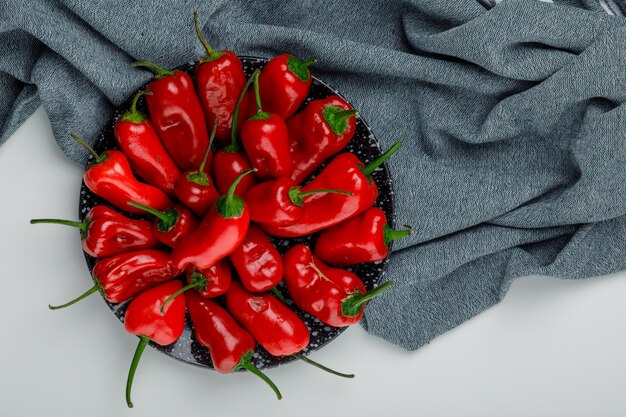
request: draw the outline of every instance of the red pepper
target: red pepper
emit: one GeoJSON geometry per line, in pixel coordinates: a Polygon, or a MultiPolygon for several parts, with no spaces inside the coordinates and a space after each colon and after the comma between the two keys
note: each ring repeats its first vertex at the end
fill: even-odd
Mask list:
{"type": "Polygon", "coordinates": [[[219,194],[212,183],[211,179],[207,174],[205,169],[207,158],[211,151],[211,146],[216,133],[217,125],[216,120],[210,139],[209,144],[199,167],[196,171],[188,171],[182,174],[178,179],[175,186],[175,192],[180,201],[192,209],[199,217],[204,217],[211,207],[219,197],[219,194]]]}
{"type": "Polygon", "coordinates": [[[337,266],[347,266],[365,262],[373,262],[380,261],[386,258],[388,254],[388,246],[391,241],[402,238],[410,234],[411,230],[395,230],[389,227],[384,212],[380,209],[374,207],[360,215],[350,219],[323,231],[319,236],[314,249],[315,255],[324,261],[337,266]]]}
{"type": "Polygon", "coordinates": [[[227,193],[219,198],[194,233],[181,241],[174,250],[172,255],[174,264],[179,270],[183,270],[190,264],[201,270],[211,267],[221,259],[229,255],[243,241],[249,225],[249,212],[243,199],[233,194],[240,180],[253,171],[249,170],[239,175],[231,185],[227,193]]]}
{"type": "Polygon", "coordinates": [[[122,114],[115,124],[113,133],[117,144],[128,158],[131,166],[143,180],[169,194],[173,196],[175,182],[181,173],[176,164],[164,148],[151,122],[146,115],[136,109],[138,99],[144,94],[152,94],[145,91],[139,91],[133,99],[130,110],[122,114]]]}
{"type": "MultiPolygon", "coordinates": [[[[194,22],[197,35],[205,50],[207,55],[199,60],[195,65],[195,83],[203,110],[207,120],[207,126],[212,126],[218,122],[216,138],[223,144],[228,143],[233,116],[237,101],[244,87],[246,80],[241,61],[235,53],[227,50],[214,51],[204,38],[201,33],[198,21],[198,14],[194,12],[194,22]]],[[[242,105],[244,109],[248,109],[248,99],[247,94],[243,100],[242,105]]],[[[245,114],[241,113],[238,120],[241,124],[245,119],[245,114]]]]}
{"type": "Polygon", "coordinates": [[[85,141],[74,135],[70,136],[88,150],[93,156],[95,160],[89,164],[83,175],[83,179],[87,187],[94,193],[120,209],[136,213],[143,213],[140,209],[128,208],[127,201],[133,201],[162,210],[172,205],[172,201],[163,191],[151,185],[139,182],[134,176],[127,158],[122,152],[115,150],[108,150],[99,155],[85,141]]]}
{"type": "Polygon", "coordinates": [[[334,95],[323,99],[313,100],[299,113],[289,120],[288,124],[291,154],[294,166],[291,177],[299,184],[327,159],[345,148],[356,132],[356,121],[355,116],[357,112],[341,97],[334,95]]]}
{"type": "Polygon", "coordinates": [[[205,298],[214,298],[224,294],[230,287],[232,280],[230,267],[227,261],[223,259],[211,267],[200,271],[190,265],[185,269],[187,285],[182,288],[165,301],[162,308],[163,309],[167,303],[178,295],[191,289],[195,289],[197,294],[205,298]]]}
{"type": "Polygon", "coordinates": [[[250,225],[243,241],[230,255],[231,261],[237,272],[242,283],[247,290],[253,292],[260,292],[268,290],[276,286],[283,276],[283,268],[282,259],[279,253],[267,236],[261,229],[254,225],[250,225]]]}
{"type": "Polygon", "coordinates": [[[162,314],[160,310],[165,299],[182,287],[181,281],[173,280],[143,292],[131,301],[125,313],[124,322],[125,329],[131,334],[139,336],[140,339],[130,366],[126,388],[126,399],[128,407],[132,409],[131,391],[136,369],[143,352],[150,341],[163,346],[170,345],[180,337],[184,329],[186,304],[184,296],[178,297],[166,307],[162,314]]]}
{"type": "Polygon", "coordinates": [[[283,397],[274,383],[250,362],[255,348],[255,341],[251,335],[239,325],[231,315],[223,308],[213,301],[192,293],[187,296],[187,305],[194,327],[194,333],[197,340],[209,350],[214,368],[221,373],[231,373],[240,369],[244,369],[258,376],[272,388],[279,399],[283,397]]]}
{"type": "Polygon", "coordinates": [[[257,169],[257,176],[262,179],[268,179],[289,176],[292,170],[292,164],[287,126],[282,118],[273,113],[263,112],[261,105],[258,80],[260,72],[256,71],[253,76],[257,110],[256,114],[244,123],[241,130],[241,142],[253,167],[257,169]]]}
{"type": "Polygon", "coordinates": [[[139,293],[160,283],[170,280],[180,273],[172,264],[169,252],[157,250],[141,250],[122,254],[100,260],[93,268],[92,275],[94,286],[80,296],[69,302],[59,306],[48,306],[52,309],[60,309],[70,306],[94,293],[99,291],[110,303],[122,303],[139,293]]]}
{"type": "Polygon", "coordinates": [[[97,205],[90,210],[82,222],[58,219],[31,219],[30,224],[51,223],[71,226],[79,229],[82,243],[83,250],[90,256],[98,258],[104,258],[135,250],[155,248],[160,245],[159,240],[153,235],[151,223],[147,221],[131,219],[103,205],[97,205]]]}
{"type": "MultiPolygon", "coordinates": [[[[231,143],[216,153],[213,163],[213,177],[218,191],[222,194],[226,193],[227,189],[237,176],[247,171],[252,168],[250,162],[237,143],[237,129],[241,105],[246,95],[247,90],[252,82],[253,76],[247,81],[236,105],[231,130],[231,143]]],[[[254,176],[246,176],[238,185],[234,194],[240,197],[244,195],[248,188],[255,184],[256,180],[254,176]]]]}
{"type": "Polygon", "coordinates": [[[159,241],[174,249],[180,241],[190,235],[197,227],[199,222],[190,209],[181,204],[177,204],[164,211],[157,210],[153,208],[132,202],[127,203],[133,207],[140,209],[155,216],[153,223],[153,232],[159,241]]]}
{"type": "MultiPolygon", "coordinates": [[[[312,77],[308,67],[317,61],[314,59],[303,62],[291,54],[284,54],[275,57],[266,64],[261,72],[259,82],[260,86],[261,100],[264,104],[266,111],[276,114],[284,120],[286,120],[291,117],[306,98],[309,92],[312,81],[312,77]]],[[[254,110],[251,108],[249,114],[254,114],[254,110]]]]}
{"type": "Polygon", "coordinates": [[[307,235],[332,226],[357,215],[371,208],[378,196],[378,189],[371,176],[374,170],[393,154],[400,147],[401,143],[396,143],[385,153],[366,166],[353,153],[343,153],[334,158],[312,181],[302,188],[302,191],[335,188],[354,193],[348,196],[334,193],[310,196],[303,208],[304,214],[298,222],[290,226],[280,227],[262,225],[270,235],[285,237],[294,237],[307,235]]]}
{"type": "Polygon", "coordinates": [[[167,70],[154,63],[143,61],[131,63],[132,67],[144,67],[155,72],[155,77],[147,86],[147,90],[153,94],[146,97],[146,101],[153,124],[160,138],[168,152],[182,170],[194,169],[199,166],[209,141],[209,137],[203,112],[194,88],[193,80],[186,72],[178,70],[167,70]]]}
{"type": "Polygon", "coordinates": [[[263,182],[250,188],[245,195],[245,199],[249,207],[251,220],[263,224],[273,226],[288,226],[297,223],[302,217],[304,213],[303,207],[305,198],[310,195],[326,193],[335,193],[347,195],[353,195],[349,192],[329,189],[304,191],[289,177],[284,177],[271,181],[263,182]]]}
{"type": "Polygon", "coordinates": [[[272,355],[277,356],[285,356],[292,355],[304,349],[309,343],[310,335],[305,323],[288,307],[277,299],[267,293],[257,294],[249,292],[238,282],[234,281],[226,294],[226,304],[229,311],[253,336],[260,345],[272,355]]]}
{"type": "Polygon", "coordinates": [[[329,326],[344,327],[359,322],[362,317],[366,302],[389,288],[393,281],[388,281],[369,292],[356,274],[342,269],[329,267],[312,254],[308,246],[300,244],[289,249],[285,254],[284,260],[285,268],[285,283],[294,302],[300,308],[314,316],[329,326]]]}

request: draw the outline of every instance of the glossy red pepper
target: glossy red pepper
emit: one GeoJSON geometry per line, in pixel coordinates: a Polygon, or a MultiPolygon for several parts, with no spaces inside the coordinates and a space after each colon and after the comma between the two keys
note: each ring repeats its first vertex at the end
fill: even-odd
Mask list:
{"type": "MultiPolygon", "coordinates": [[[[313,59],[304,62],[290,54],[284,54],[272,58],[264,67],[261,72],[259,80],[261,99],[266,111],[276,114],[284,120],[286,120],[292,116],[307,97],[312,83],[312,77],[308,67],[317,61],[313,59]]],[[[250,109],[249,114],[254,114],[254,110],[250,109]]],[[[250,100],[250,108],[252,104],[252,100],[250,100]]]]}
{"type": "MultiPolygon", "coordinates": [[[[235,107],[239,97],[244,88],[246,80],[241,61],[235,53],[227,50],[215,51],[207,42],[202,35],[198,21],[198,14],[194,12],[194,21],[196,33],[206,52],[206,56],[202,58],[194,66],[195,82],[199,97],[207,122],[207,126],[212,127],[217,121],[217,130],[216,137],[219,142],[225,145],[229,141],[235,107]]],[[[242,104],[244,110],[248,108],[248,98],[245,94],[242,104]]],[[[245,114],[241,113],[238,118],[240,125],[245,119],[245,114]]]]}
{"type": "Polygon", "coordinates": [[[309,344],[310,335],[305,323],[291,309],[274,297],[266,293],[257,294],[249,292],[237,281],[234,280],[226,294],[226,305],[229,311],[245,329],[249,331],[260,345],[272,355],[277,356],[286,356],[296,354],[305,348],[309,344]]]}
{"type": "Polygon", "coordinates": [[[256,344],[252,336],[236,322],[234,318],[223,308],[213,301],[192,293],[187,296],[187,306],[194,328],[194,334],[199,343],[208,348],[214,368],[221,373],[231,373],[241,369],[244,369],[258,376],[269,385],[276,394],[278,399],[283,398],[280,392],[272,381],[252,364],[251,360],[256,344]]]}
{"type": "Polygon", "coordinates": [[[146,115],[137,110],[137,101],[144,94],[151,94],[145,91],[139,91],[133,99],[130,110],[122,114],[116,122],[113,131],[116,142],[128,158],[131,166],[138,175],[146,182],[157,187],[170,195],[174,195],[174,185],[181,172],[162,144],[151,122],[146,115]]]}
{"type": "Polygon", "coordinates": [[[83,177],[86,186],[94,193],[120,209],[136,213],[143,213],[139,209],[129,208],[127,201],[135,201],[141,204],[148,205],[163,210],[172,205],[170,198],[161,190],[151,185],[140,182],[134,176],[127,158],[121,151],[113,150],[108,150],[99,155],[85,141],[74,135],[70,136],[93,155],[94,159],[85,170],[83,177]]]}
{"type": "MultiPolygon", "coordinates": [[[[233,123],[231,130],[231,143],[216,153],[213,163],[213,176],[216,187],[220,194],[224,194],[230,185],[238,175],[252,168],[250,162],[237,143],[237,129],[240,111],[242,108],[242,104],[248,88],[253,80],[252,76],[246,83],[235,108],[233,123]]],[[[238,185],[234,195],[242,197],[249,188],[256,183],[256,178],[252,175],[244,178],[238,185]]]]}
{"type": "Polygon", "coordinates": [[[151,207],[135,203],[131,201],[127,203],[133,207],[143,210],[151,214],[155,217],[153,223],[153,232],[159,241],[174,249],[180,241],[190,235],[197,227],[199,223],[198,219],[194,215],[189,208],[181,204],[177,204],[164,211],[157,210],[151,207]]]}
{"type": "Polygon", "coordinates": [[[304,109],[289,120],[288,125],[291,155],[293,159],[293,169],[291,177],[299,184],[331,156],[344,149],[356,132],[356,111],[341,97],[334,95],[323,99],[314,100],[308,103],[304,109]]]}
{"type": "Polygon", "coordinates": [[[146,96],[146,101],[153,124],[163,144],[181,170],[192,170],[198,167],[209,142],[209,137],[204,116],[201,105],[195,91],[192,79],[186,72],[179,70],[167,70],[154,63],[143,61],[131,63],[132,67],[144,67],[156,73],[154,79],[148,83],[146,89],[153,94],[146,96]]]}
{"type": "Polygon", "coordinates": [[[292,163],[287,126],[282,118],[275,114],[263,111],[260,99],[258,80],[260,72],[256,71],[253,76],[257,113],[244,123],[241,130],[241,141],[252,166],[257,169],[256,175],[263,180],[288,176],[292,173],[292,163]]]}
{"type": "Polygon", "coordinates": [[[131,219],[103,205],[95,205],[87,214],[82,222],[59,219],[31,219],[30,224],[49,223],[60,224],[79,228],[83,250],[92,257],[103,258],[141,249],[148,249],[157,247],[161,244],[152,231],[152,224],[148,221],[131,219]]]}
{"type": "Polygon", "coordinates": [[[344,327],[359,322],[363,315],[365,303],[389,288],[393,281],[388,281],[369,292],[356,274],[342,269],[329,267],[312,254],[308,246],[300,244],[290,248],[284,256],[285,272],[284,280],[290,295],[296,305],[328,325],[336,327],[344,327]]]}
{"type": "Polygon", "coordinates": [[[196,293],[205,298],[214,298],[224,294],[230,287],[232,280],[230,266],[226,260],[222,259],[212,266],[201,271],[192,266],[188,266],[185,270],[187,284],[165,301],[162,308],[174,298],[180,294],[194,288],[196,293]]]}
{"type": "Polygon", "coordinates": [[[327,263],[338,266],[347,266],[365,262],[374,262],[383,260],[387,257],[389,243],[394,240],[402,238],[410,234],[411,230],[394,230],[388,226],[385,214],[381,209],[374,207],[358,216],[345,221],[321,232],[317,239],[314,251],[315,255],[327,263]]]}
{"type": "Polygon", "coordinates": [[[175,187],[175,193],[181,202],[193,210],[199,217],[204,217],[211,207],[220,196],[213,184],[211,179],[205,170],[207,158],[211,151],[211,146],[214,139],[217,127],[216,121],[211,134],[210,141],[200,165],[196,171],[187,171],[180,176],[177,181],[175,187]]]}
{"type": "Polygon", "coordinates": [[[230,254],[230,259],[242,283],[247,290],[253,292],[260,292],[268,290],[276,286],[283,276],[283,268],[282,259],[280,254],[264,232],[256,226],[251,224],[242,243],[230,254]]]}
{"type": "Polygon", "coordinates": [[[99,291],[110,303],[121,303],[141,292],[156,285],[174,278],[179,272],[172,264],[170,253],[159,250],[141,250],[122,254],[100,260],[93,268],[92,275],[94,286],[80,296],[69,302],[58,306],[48,306],[52,309],[60,309],[70,306],[94,293],[99,291]]]}
{"type": "Polygon", "coordinates": [[[240,180],[253,171],[251,170],[243,173],[232,183],[227,193],[219,198],[194,233],[181,241],[174,250],[172,255],[174,264],[179,270],[184,270],[188,265],[192,265],[201,270],[211,267],[221,259],[229,255],[243,241],[249,225],[249,213],[245,201],[234,194],[235,189],[240,180]]]}
{"type": "Polygon", "coordinates": [[[183,286],[179,280],[173,280],[143,292],[131,301],[125,313],[124,324],[126,331],[133,335],[137,335],[140,339],[130,366],[126,387],[126,399],[128,407],[132,409],[131,393],[134,377],[138,363],[145,348],[150,341],[163,346],[172,344],[181,336],[184,329],[186,304],[184,296],[178,297],[169,304],[162,314],[160,310],[164,300],[183,286]]]}
{"type": "Polygon", "coordinates": [[[288,226],[297,223],[302,217],[304,213],[303,207],[306,197],[317,194],[328,193],[335,193],[347,195],[352,195],[352,193],[340,190],[333,190],[329,189],[302,191],[295,181],[288,177],[283,177],[275,180],[263,182],[252,187],[246,193],[245,198],[250,210],[250,216],[252,221],[272,226],[288,226]]]}
{"type": "Polygon", "coordinates": [[[308,197],[306,203],[303,207],[304,213],[301,219],[291,226],[279,227],[263,225],[264,229],[271,235],[285,237],[294,237],[307,235],[332,226],[357,215],[372,207],[378,196],[378,189],[375,182],[371,177],[372,172],[394,153],[401,145],[397,143],[385,153],[366,166],[353,153],[343,153],[334,158],[312,181],[302,188],[303,191],[332,188],[348,191],[354,195],[343,195],[334,193],[320,194],[308,197]]]}

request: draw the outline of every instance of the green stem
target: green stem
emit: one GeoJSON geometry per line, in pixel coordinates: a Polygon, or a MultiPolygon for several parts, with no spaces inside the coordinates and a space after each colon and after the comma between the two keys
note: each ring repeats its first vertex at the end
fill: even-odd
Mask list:
{"type": "Polygon", "coordinates": [[[294,56],[289,56],[287,59],[288,66],[288,70],[295,74],[299,78],[303,81],[308,81],[310,78],[310,72],[308,67],[318,61],[315,59],[311,59],[306,61],[302,61],[298,58],[294,56]]]}
{"type": "Polygon", "coordinates": [[[96,163],[101,163],[104,159],[104,157],[96,153],[94,149],[85,141],[76,135],[70,134],[70,137],[84,147],[89,153],[93,155],[96,161],[96,163]]]}
{"type": "Polygon", "coordinates": [[[206,61],[211,61],[217,58],[222,55],[220,52],[216,52],[205,39],[201,32],[201,29],[199,23],[199,13],[196,11],[194,11],[194,25],[197,36],[205,50],[207,55],[206,61]]]}
{"type": "Polygon", "coordinates": [[[352,117],[354,117],[359,111],[352,109],[348,110],[335,106],[329,105],[324,107],[323,111],[323,115],[324,119],[331,129],[336,136],[343,135],[348,128],[347,120],[352,117]]]}
{"type": "Polygon", "coordinates": [[[377,168],[381,165],[388,159],[401,147],[402,143],[397,141],[392,147],[373,161],[369,164],[361,169],[364,175],[369,177],[374,171],[377,168]]]}
{"type": "Polygon", "coordinates": [[[376,288],[364,294],[358,291],[351,294],[342,301],[342,314],[347,317],[355,317],[359,315],[361,311],[361,306],[366,302],[377,296],[383,292],[389,289],[393,282],[394,281],[387,281],[376,288]]]}
{"type": "Polygon", "coordinates": [[[231,144],[222,149],[225,152],[237,152],[241,149],[237,143],[237,128],[240,108],[244,97],[247,93],[248,89],[253,81],[254,77],[256,73],[261,72],[257,69],[253,74],[247,81],[238,99],[233,115],[231,126],[231,144]]]}
{"type": "Polygon", "coordinates": [[[129,408],[133,408],[133,404],[131,400],[131,394],[132,386],[136,370],[142,355],[144,351],[150,340],[147,336],[140,336],[140,340],[138,344],[134,355],[131,363],[127,379],[126,390],[126,401],[129,408]]]}
{"type": "Polygon", "coordinates": [[[284,296],[280,290],[276,287],[272,287],[269,291],[284,304],[286,303],[286,300],[284,296]]]}
{"type": "Polygon", "coordinates": [[[138,61],[131,63],[131,67],[141,67],[146,68],[150,70],[155,73],[156,78],[159,78],[175,74],[175,70],[167,70],[155,63],[147,61],[138,61]]]}
{"type": "Polygon", "coordinates": [[[323,193],[330,193],[347,195],[351,196],[354,194],[351,192],[341,190],[329,189],[323,189],[313,190],[302,192],[299,187],[291,187],[288,192],[289,197],[292,203],[300,207],[302,207],[304,203],[304,199],[306,196],[323,193]]]}
{"type": "Polygon", "coordinates": [[[259,85],[259,80],[260,72],[256,71],[253,75],[253,80],[254,78],[253,84],[254,88],[256,105],[257,109],[257,113],[262,113],[262,108],[260,96],[259,85]]]}
{"type": "Polygon", "coordinates": [[[72,305],[87,297],[92,294],[96,292],[101,291],[101,286],[97,283],[87,291],[78,297],[64,304],[55,306],[49,305],[49,309],[54,310],[62,309],[72,305]]]}
{"type": "Polygon", "coordinates": [[[322,370],[332,374],[338,376],[346,378],[353,378],[356,376],[353,374],[348,374],[339,372],[325,366],[319,363],[314,361],[303,355],[299,353],[291,355],[294,357],[306,363],[314,366],[322,370]]]}
{"type": "Polygon", "coordinates": [[[257,376],[269,385],[276,395],[278,400],[282,400],[282,395],[277,387],[272,380],[268,377],[261,371],[252,364],[250,360],[253,354],[252,349],[242,356],[242,357],[237,365],[233,368],[233,372],[239,369],[244,369],[252,373],[257,376]]]}
{"type": "Polygon", "coordinates": [[[40,219],[31,219],[29,224],[38,224],[43,223],[58,224],[65,225],[73,227],[80,229],[81,233],[87,232],[87,224],[80,222],[68,220],[60,219],[53,219],[44,218],[40,219]]]}
{"type": "Polygon", "coordinates": [[[240,217],[244,209],[245,204],[243,199],[234,194],[237,186],[244,176],[257,171],[257,169],[253,168],[241,173],[233,182],[230,186],[226,194],[219,197],[216,203],[218,213],[224,218],[231,218],[240,217]]]}
{"type": "MultiPolygon", "coordinates": [[[[204,287],[206,288],[208,281],[203,275],[203,280],[193,279],[194,275],[193,273],[192,278],[192,282],[178,290],[167,298],[163,303],[160,310],[162,316],[164,313],[166,305],[176,297],[190,289],[204,287]]],[[[200,275],[202,274],[197,274],[200,275]]]]}
{"type": "Polygon", "coordinates": [[[133,123],[137,124],[141,123],[146,120],[146,116],[137,110],[137,104],[140,97],[144,95],[153,95],[153,93],[149,91],[145,90],[141,90],[136,93],[133,99],[130,110],[122,114],[121,119],[123,121],[129,121],[133,123]]]}
{"type": "Polygon", "coordinates": [[[409,225],[406,230],[395,230],[390,228],[386,223],[383,228],[383,232],[384,240],[385,245],[388,246],[391,241],[403,238],[411,234],[412,230],[409,225]]]}
{"type": "Polygon", "coordinates": [[[213,129],[211,133],[209,142],[204,154],[198,170],[187,174],[187,178],[189,181],[201,186],[207,186],[211,183],[207,175],[204,171],[208,157],[211,151],[213,142],[215,137],[218,125],[218,119],[216,118],[213,129]]]}
{"type": "Polygon", "coordinates": [[[158,220],[158,224],[157,226],[159,231],[166,232],[170,230],[174,227],[178,220],[180,216],[177,210],[173,207],[172,207],[166,211],[161,211],[148,206],[131,201],[127,202],[128,205],[145,211],[155,216],[158,220]]]}

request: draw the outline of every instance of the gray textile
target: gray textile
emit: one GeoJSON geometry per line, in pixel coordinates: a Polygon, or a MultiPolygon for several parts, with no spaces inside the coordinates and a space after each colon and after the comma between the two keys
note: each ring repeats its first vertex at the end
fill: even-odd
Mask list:
{"type": "Polygon", "coordinates": [[[364,324],[370,333],[412,350],[502,300],[513,278],[535,274],[575,279],[626,269],[626,106],[626,20],[604,13],[593,0],[565,1],[563,5],[527,0],[506,0],[488,11],[475,0],[415,1],[245,1],[241,0],[164,2],[142,0],[97,2],[4,0],[0,5],[0,140],[5,140],[41,103],[48,112],[58,143],[71,160],[82,164],[87,154],[66,139],[71,131],[92,141],[114,107],[150,77],[145,72],[129,68],[130,61],[144,58],[170,67],[193,60],[202,53],[191,24],[191,12],[199,9],[208,39],[217,48],[230,48],[241,54],[271,56],[285,51],[320,59],[313,72],[340,90],[360,111],[386,149],[397,139],[406,144],[390,163],[397,193],[397,221],[414,225],[414,235],[396,243],[387,276],[396,282],[394,289],[368,304],[364,324]]]}

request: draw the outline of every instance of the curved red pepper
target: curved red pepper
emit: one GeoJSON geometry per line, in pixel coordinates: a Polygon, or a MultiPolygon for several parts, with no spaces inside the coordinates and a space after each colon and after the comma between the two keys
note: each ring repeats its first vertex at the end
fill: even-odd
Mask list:
{"type": "MultiPolygon", "coordinates": [[[[308,67],[317,61],[315,60],[302,61],[290,54],[283,54],[273,58],[265,65],[260,74],[259,85],[261,100],[264,104],[265,110],[275,114],[285,120],[291,117],[306,98],[309,92],[312,81],[312,77],[308,67]]],[[[254,114],[255,110],[250,108],[249,114],[254,114]]],[[[249,107],[252,107],[252,100],[250,100],[249,107]]]]}
{"type": "Polygon", "coordinates": [[[232,183],[227,193],[219,198],[194,233],[181,241],[174,250],[172,255],[174,264],[179,270],[183,270],[190,264],[201,270],[211,267],[221,259],[229,255],[243,241],[249,225],[249,212],[243,199],[233,194],[240,180],[253,171],[251,170],[243,173],[232,183]]]}
{"type": "Polygon", "coordinates": [[[146,101],[153,124],[163,144],[178,166],[183,170],[196,169],[199,165],[209,141],[209,137],[203,112],[194,88],[193,80],[186,72],[178,70],[167,70],[154,63],[143,61],[131,63],[132,67],[144,67],[155,72],[154,80],[148,83],[146,89],[153,94],[146,96],[146,101]]]}
{"type": "Polygon", "coordinates": [[[127,158],[122,152],[115,150],[108,150],[99,155],[85,141],[74,135],[69,135],[91,153],[95,159],[89,164],[84,173],[83,178],[86,186],[94,193],[120,209],[136,213],[142,213],[142,211],[128,206],[127,201],[133,201],[163,210],[173,204],[170,198],[161,190],[151,185],[139,182],[133,174],[127,158]]]}
{"type": "Polygon", "coordinates": [[[329,326],[344,327],[359,322],[362,317],[366,302],[389,288],[393,281],[386,282],[370,292],[367,291],[363,283],[356,274],[342,269],[329,267],[313,255],[307,245],[301,244],[289,249],[285,254],[284,260],[285,268],[285,283],[294,302],[298,307],[311,314],[329,326]]]}
{"type": "Polygon", "coordinates": [[[206,269],[200,271],[190,265],[185,270],[187,285],[180,289],[164,302],[162,309],[164,309],[166,304],[178,295],[191,289],[195,289],[197,294],[205,298],[214,298],[224,294],[230,287],[232,280],[230,267],[227,261],[223,259],[212,266],[206,269]]]}
{"type": "Polygon", "coordinates": [[[388,254],[388,246],[391,241],[402,238],[410,234],[410,229],[404,230],[394,230],[388,226],[385,214],[381,209],[373,207],[364,213],[325,230],[319,235],[314,249],[315,255],[324,261],[337,266],[347,266],[365,262],[373,262],[380,261],[386,258],[388,254]]]}
{"type": "Polygon", "coordinates": [[[250,225],[243,241],[230,255],[230,259],[237,272],[242,283],[247,290],[253,292],[260,292],[268,290],[276,286],[283,276],[283,263],[280,254],[263,231],[255,225],[250,225]]]}
{"type": "Polygon", "coordinates": [[[100,260],[94,267],[92,273],[94,282],[94,286],[80,296],[69,302],[59,306],[48,306],[52,309],[60,309],[72,305],[93,293],[100,292],[110,303],[122,303],[139,293],[160,283],[170,280],[180,273],[172,264],[170,253],[158,250],[141,250],[122,254],[100,260]]]}
{"type": "Polygon", "coordinates": [[[292,163],[289,146],[289,135],[285,121],[275,114],[262,111],[258,85],[259,71],[253,74],[257,113],[243,124],[241,131],[241,141],[252,166],[257,169],[256,175],[262,179],[268,179],[289,176],[292,171],[292,163]]]}
{"type": "Polygon", "coordinates": [[[205,170],[207,158],[211,151],[211,146],[215,136],[217,128],[217,122],[216,120],[211,135],[210,140],[199,168],[195,171],[187,171],[180,176],[177,181],[175,187],[175,193],[179,200],[194,211],[199,217],[204,217],[211,207],[219,197],[219,194],[212,183],[211,179],[205,170]]]}
{"type": "MultiPolygon", "coordinates": [[[[236,105],[231,130],[231,143],[216,153],[213,163],[213,176],[217,190],[222,194],[225,194],[227,189],[236,177],[252,168],[250,162],[237,143],[237,128],[241,106],[246,95],[247,90],[252,82],[253,76],[247,81],[236,105]]],[[[235,195],[242,197],[249,188],[256,183],[255,177],[251,175],[246,177],[238,184],[235,195]]]]}
{"type": "Polygon", "coordinates": [[[134,202],[127,202],[131,206],[143,210],[155,216],[153,223],[153,233],[162,243],[174,249],[180,241],[190,235],[197,227],[199,222],[190,209],[181,204],[177,204],[164,211],[160,211],[134,202]]]}
{"type": "Polygon", "coordinates": [[[155,248],[161,244],[152,231],[152,224],[148,221],[131,219],[103,205],[95,205],[87,214],[82,222],[59,219],[31,219],[30,224],[48,223],[68,225],[79,229],[82,243],[83,250],[92,257],[103,258],[137,250],[155,248]]]}
{"type": "Polygon", "coordinates": [[[238,282],[234,281],[226,294],[226,303],[228,310],[253,336],[260,345],[271,354],[275,356],[283,356],[292,355],[304,349],[309,343],[310,335],[305,323],[288,307],[277,299],[267,293],[257,294],[249,292],[238,282]]]}
{"type": "MultiPolygon", "coordinates": [[[[241,61],[235,53],[227,50],[214,51],[204,38],[201,33],[198,21],[198,14],[194,12],[194,21],[196,33],[206,52],[206,56],[202,58],[194,66],[195,82],[201,104],[207,120],[207,126],[212,127],[217,121],[217,129],[216,138],[223,144],[228,143],[235,106],[246,82],[246,79],[241,61]]],[[[248,109],[248,99],[247,94],[243,100],[242,105],[244,109],[248,109]]],[[[239,124],[245,120],[245,113],[238,116],[239,124]]]]}
{"type": "Polygon", "coordinates": [[[334,95],[323,99],[314,100],[307,104],[305,108],[288,121],[288,125],[291,154],[293,161],[293,169],[291,177],[299,184],[327,159],[345,148],[356,132],[356,111],[344,100],[338,96],[334,95]]]}
{"type": "Polygon", "coordinates": [[[303,207],[305,197],[316,194],[329,193],[335,193],[349,195],[353,193],[340,190],[311,190],[304,192],[290,177],[284,177],[271,181],[263,182],[250,188],[245,195],[245,199],[249,207],[251,220],[260,223],[272,226],[286,226],[293,225],[301,219],[304,213],[303,207]]]}
{"type": "Polygon", "coordinates": [[[163,301],[179,289],[182,285],[180,281],[174,280],[144,291],[131,301],[125,313],[124,325],[127,332],[140,337],[129,371],[126,388],[126,399],[128,407],[132,409],[131,391],[136,369],[142,354],[149,341],[156,343],[163,346],[172,344],[181,336],[184,329],[186,304],[184,296],[178,297],[168,305],[164,312],[160,312],[163,301]]]}
{"type": "Polygon", "coordinates": [[[214,368],[221,373],[231,373],[241,369],[245,369],[258,376],[272,388],[279,399],[283,398],[281,393],[272,381],[252,364],[250,360],[255,348],[255,341],[251,335],[239,325],[231,315],[223,308],[213,301],[201,297],[192,293],[187,296],[187,307],[194,326],[194,334],[199,343],[208,348],[214,368]]]}
{"type": "Polygon", "coordinates": [[[305,191],[330,188],[335,188],[353,193],[353,195],[344,195],[333,193],[309,196],[303,208],[304,214],[298,222],[290,226],[279,227],[263,225],[264,229],[271,235],[285,237],[294,237],[307,235],[332,226],[361,213],[371,208],[378,196],[378,189],[371,176],[372,172],[387,159],[401,146],[397,143],[385,153],[366,166],[353,153],[344,153],[337,156],[308,184],[301,189],[305,191]]]}
{"type": "Polygon", "coordinates": [[[113,132],[117,144],[128,158],[131,166],[143,180],[169,194],[173,196],[175,183],[181,172],[162,144],[150,120],[136,108],[138,99],[147,91],[139,91],[134,97],[130,110],[122,114],[115,124],[113,132]]]}

